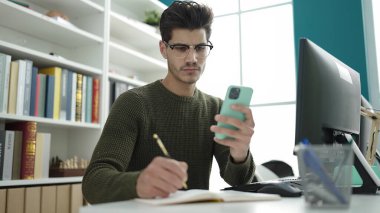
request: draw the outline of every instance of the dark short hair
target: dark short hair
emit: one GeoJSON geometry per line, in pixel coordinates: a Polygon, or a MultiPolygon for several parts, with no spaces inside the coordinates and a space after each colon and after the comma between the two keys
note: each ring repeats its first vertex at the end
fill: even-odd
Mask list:
{"type": "Polygon", "coordinates": [[[192,30],[197,29],[205,29],[206,33],[207,40],[209,40],[211,33],[211,27],[213,19],[213,13],[211,8],[203,4],[199,4],[193,1],[175,1],[166,9],[165,9],[161,16],[160,23],[160,29],[162,40],[168,42],[171,38],[173,29],[177,29],[179,28],[192,30]]]}

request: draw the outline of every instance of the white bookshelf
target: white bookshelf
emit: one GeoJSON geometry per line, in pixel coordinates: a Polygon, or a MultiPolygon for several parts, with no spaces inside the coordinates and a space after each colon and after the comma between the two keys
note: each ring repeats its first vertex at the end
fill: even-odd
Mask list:
{"type": "MultiPolygon", "coordinates": [[[[158,30],[142,22],[145,11],[154,9],[162,12],[166,6],[156,0],[32,0],[22,0],[30,5],[29,9],[6,0],[0,0],[0,52],[11,55],[13,60],[22,59],[32,60],[34,65],[40,68],[56,66],[100,79],[99,123],[90,123],[76,122],[31,116],[0,113],[0,126],[7,122],[16,121],[37,121],[37,132],[51,132],[51,157],[58,155],[62,159],[78,156],[79,158],[90,159],[108,115],[109,91],[109,81],[115,81],[124,82],[136,86],[142,86],[164,76],[167,69],[166,62],[160,54],[159,49],[160,36],[158,30]],[[58,22],[44,15],[52,8],[61,11],[68,16],[73,26],[58,22]],[[110,68],[118,72],[109,72],[110,68]]],[[[82,177],[67,177],[63,178],[52,178],[29,180],[14,180],[0,181],[0,188],[35,185],[49,185],[69,183],[78,183],[82,181],[82,177]]]]}
{"type": "Polygon", "coordinates": [[[162,72],[166,71],[166,64],[158,59],[148,56],[138,51],[124,46],[116,43],[110,42],[110,63],[117,64],[127,68],[127,69],[134,70],[142,72],[162,72]]]}
{"type": "Polygon", "coordinates": [[[39,66],[45,67],[54,66],[65,67],[71,70],[76,70],[81,72],[85,74],[90,74],[101,75],[103,71],[100,69],[90,66],[72,61],[62,57],[50,55],[46,53],[23,47],[19,45],[6,42],[0,40],[0,50],[4,51],[13,56],[17,56],[19,58],[27,58],[33,61],[38,61],[39,66]]]}
{"type": "Polygon", "coordinates": [[[100,37],[75,27],[63,24],[61,24],[47,16],[39,13],[32,10],[5,0],[0,0],[0,13],[3,17],[7,17],[6,19],[2,18],[0,20],[0,25],[4,27],[48,41],[52,43],[56,43],[62,46],[74,48],[72,47],[95,45],[103,42],[103,38],[100,37]]]}
{"type": "Polygon", "coordinates": [[[81,183],[82,181],[82,177],[66,177],[64,178],[46,178],[30,180],[6,180],[0,181],[0,188],[14,187],[21,186],[25,187],[26,186],[45,185],[64,184],[81,183]]]}
{"type": "Polygon", "coordinates": [[[109,79],[113,81],[117,81],[122,82],[129,84],[131,84],[135,86],[142,86],[146,84],[145,82],[130,78],[127,77],[119,74],[113,73],[109,73],[109,79]]]}

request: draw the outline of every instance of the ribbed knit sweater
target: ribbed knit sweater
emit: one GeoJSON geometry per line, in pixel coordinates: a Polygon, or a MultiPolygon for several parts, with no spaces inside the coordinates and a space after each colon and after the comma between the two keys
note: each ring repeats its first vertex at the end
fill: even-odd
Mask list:
{"type": "Polygon", "coordinates": [[[90,203],[99,203],[132,199],[137,197],[136,188],[137,178],[141,171],[151,162],[154,157],[163,155],[152,136],[154,132],[158,134],[165,145],[172,158],[188,163],[188,179],[187,184],[190,189],[208,189],[213,156],[215,157],[219,165],[221,177],[231,185],[249,183],[253,178],[255,168],[251,152],[248,153],[246,161],[238,164],[232,162],[228,147],[217,144],[213,139],[214,133],[210,131],[210,126],[215,124],[214,115],[218,114],[222,103],[221,99],[210,96],[196,89],[192,97],[178,96],[164,87],[159,80],[148,85],[130,90],[119,96],[113,105],[97,145],[95,149],[89,166],[83,179],[83,194],[90,203]]]}

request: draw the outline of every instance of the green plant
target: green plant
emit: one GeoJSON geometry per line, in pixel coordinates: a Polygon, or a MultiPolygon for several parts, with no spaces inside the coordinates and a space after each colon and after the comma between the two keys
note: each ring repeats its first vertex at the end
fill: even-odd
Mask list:
{"type": "Polygon", "coordinates": [[[154,10],[150,10],[145,12],[145,18],[144,22],[147,24],[155,26],[158,26],[160,21],[160,13],[159,15],[158,11],[154,10]]]}

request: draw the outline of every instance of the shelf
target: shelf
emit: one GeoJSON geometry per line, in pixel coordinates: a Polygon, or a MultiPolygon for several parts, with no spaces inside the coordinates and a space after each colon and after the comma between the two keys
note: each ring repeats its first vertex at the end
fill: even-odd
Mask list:
{"type": "Polygon", "coordinates": [[[101,37],[91,34],[78,28],[60,24],[52,19],[42,14],[36,12],[32,10],[13,3],[8,1],[0,0],[0,14],[7,19],[3,18],[0,19],[0,25],[29,35],[53,43],[60,45],[64,47],[75,48],[86,46],[97,45],[101,44],[104,41],[101,37]]]}
{"type": "Polygon", "coordinates": [[[102,74],[102,70],[92,67],[75,62],[68,60],[64,58],[60,58],[56,56],[52,56],[48,54],[34,50],[30,49],[17,45],[6,42],[0,40],[0,52],[4,52],[17,58],[27,59],[31,60],[41,67],[57,66],[69,69],[76,72],[78,71],[84,74],[92,74],[100,75],[102,74]]]}
{"type": "Polygon", "coordinates": [[[146,85],[146,82],[144,82],[137,80],[126,77],[115,73],[109,73],[108,75],[110,80],[123,82],[137,86],[141,86],[146,85]]]}
{"type": "Polygon", "coordinates": [[[101,129],[100,124],[94,123],[90,123],[76,122],[64,120],[56,120],[49,118],[38,117],[34,116],[30,116],[18,115],[14,114],[0,113],[0,120],[4,120],[23,121],[33,121],[37,122],[39,126],[55,126],[71,128],[73,127],[77,128],[90,129],[101,129]]]}
{"type": "Polygon", "coordinates": [[[166,10],[167,6],[166,5],[157,0],[112,0],[112,3],[114,3],[121,7],[126,8],[130,11],[134,11],[138,17],[139,20],[143,20],[145,15],[145,11],[153,10],[157,10],[161,14],[165,8],[166,10]]]}
{"type": "Polygon", "coordinates": [[[82,16],[80,17],[88,16],[99,13],[104,12],[104,8],[99,5],[88,0],[66,0],[62,1],[52,0],[29,0],[29,2],[36,4],[45,8],[55,9],[56,10],[63,11],[65,15],[67,15],[70,19],[77,18],[78,15],[82,16]]]}
{"type": "Polygon", "coordinates": [[[19,187],[29,186],[42,185],[47,185],[64,184],[81,183],[83,177],[65,177],[63,178],[47,178],[28,180],[1,180],[0,183],[0,188],[7,188],[16,186],[19,187]]]}
{"type": "MultiPolygon", "coordinates": [[[[110,32],[111,38],[115,38],[126,43],[130,44],[140,50],[144,51],[148,51],[157,50],[159,46],[159,42],[161,39],[160,35],[157,33],[155,28],[146,24],[126,17],[111,11],[110,26],[110,32]]],[[[156,55],[158,56],[159,52],[156,55]]]]}
{"type": "Polygon", "coordinates": [[[167,68],[165,63],[136,51],[118,44],[110,42],[110,49],[109,47],[110,55],[110,63],[120,65],[129,69],[131,69],[137,72],[164,72],[167,68]]]}

